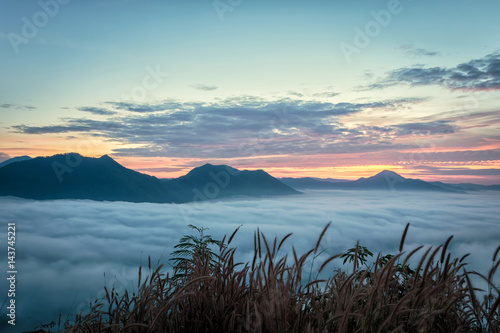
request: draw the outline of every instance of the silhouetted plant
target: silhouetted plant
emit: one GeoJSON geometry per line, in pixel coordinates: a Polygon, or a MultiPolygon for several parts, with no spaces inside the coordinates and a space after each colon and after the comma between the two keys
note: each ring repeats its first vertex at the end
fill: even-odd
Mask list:
{"type": "Polygon", "coordinates": [[[346,253],[340,257],[345,259],[343,260],[344,265],[347,261],[355,263],[354,264],[354,271],[356,271],[361,265],[365,265],[367,263],[368,257],[373,257],[373,253],[364,246],[360,246],[358,242],[354,248],[349,249],[346,253]]]}
{"type": "Polygon", "coordinates": [[[218,240],[214,240],[211,235],[206,235],[205,232],[209,228],[202,228],[189,224],[188,227],[197,231],[199,235],[185,235],[180,239],[178,244],[173,247],[177,249],[170,254],[174,257],[170,259],[173,263],[174,274],[171,279],[175,281],[181,278],[185,278],[191,274],[196,259],[201,260],[201,264],[207,264],[209,268],[213,268],[219,257],[211,248],[212,245],[220,246],[221,242],[218,240]]]}

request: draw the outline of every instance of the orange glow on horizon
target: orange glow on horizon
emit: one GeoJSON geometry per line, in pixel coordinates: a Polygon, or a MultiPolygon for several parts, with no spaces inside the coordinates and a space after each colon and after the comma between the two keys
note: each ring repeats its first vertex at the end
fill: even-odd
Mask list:
{"type": "Polygon", "coordinates": [[[99,157],[109,153],[116,144],[99,138],[84,137],[80,138],[72,137],[65,137],[46,135],[38,135],[34,138],[26,139],[26,136],[14,135],[0,138],[3,142],[10,141],[9,147],[0,147],[0,151],[5,153],[12,157],[27,155],[34,158],[41,156],[51,156],[57,154],[63,154],[71,152],[75,152],[87,157],[99,157]]]}
{"type": "MultiPolygon", "coordinates": [[[[500,175],[468,175],[466,170],[500,169],[500,160],[472,161],[423,161],[419,164],[406,163],[402,161],[395,161],[391,164],[383,164],[384,156],[375,153],[327,154],[322,154],[307,156],[276,155],[270,156],[254,156],[211,159],[189,158],[113,156],[113,142],[101,142],[101,140],[68,138],[64,140],[59,137],[40,136],[37,140],[29,143],[30,148],[26,148],[26,140],[17,142],[9,147],[0,150],[12,157],[26,155],[33,157],[75,152],[88,157],[99,157],[106,154],[111,155],[117,162],[130,169],[159,178],[176,178],[184,175],[194,168],[207,163],[216,164],[226,164],[241,170],[251,170],[262,169],[275,177],[304,177],[327,178],[354,180],[364,177],[370,177],[384,170],[391,170],[407,178],[417,178],[428,181],[443,181],[452,183],[467,182],[486,184],[500,184],[500,175]],[[455,175],[452,173],[460,173],[460,169],[466,171],[462,174],[455,175]],[[361,164],[368,160],[375,164],[361,164]],[[433,168],[441,171],[433,173],[433,168]]],[[[460,151],[456,149],[432,150],[435,151],[460,151]]],[[[465,151],[477,149],[465,149],[465,151]]]]}

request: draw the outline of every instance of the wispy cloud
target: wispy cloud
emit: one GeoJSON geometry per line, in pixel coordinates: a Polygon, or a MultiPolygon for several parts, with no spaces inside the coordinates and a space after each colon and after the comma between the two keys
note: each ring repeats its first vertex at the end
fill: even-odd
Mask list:
{"type": "Polygon", "coordinates": [[[388,73],[386,76],[365,88],[372,89],[380,89],[399,84],[409,84],[410,86],[439,85],[451,89],[474,90],[500,90],[500,50],[497,51],[482,58],[463,63],[451,68],[441,67],[428,67],[420,66],[399,68],[388,73]]]}
{"type": "Polygon", "coordinates": [[[430,175],[442,175],[475,176],[500,176],[500,169],[496,168],[490,168],[478,169],[466,167],[467,166],[461,167],[456,167],[450,168],[444,167],[424,166],[420,166],[419,169],[428,170],[430,175]]]}
{"type": "Polygon", "coordinates": [[[25,110],[35,110],[36,108],[37,107],[26,105],[22,105],[7,103],[2,103],[4,104],[0,104],[0,108],[8,109],[25,110]]]}
{"type": "Polygon", "coordinates": [[[191,87],[198,90],[207,91],[212,91],[218,89],[218,87],[214,85],[198,84],[193,84],[189,86],[191,87]]]}
{"type": "Polygon", "coordinates": [[[415,135],[413,134],[422,135],[449,134],[454,133],[456,126],[450,125],[450,121],[446,121],[436,121],[421,123],[416,122],[414,123],[405,123],[392,126],[396,129],[396,133],[399,135],[415,135]]]}
{"type": "Polygon", "coordinates": [[[482,150],[468,150],[446,151],[432,151],[432,150],[421,153],[421,158],[428,162],[437,162],[437,163],[445,161],[447,163],[454,163],[459,164],[470,163],[477,164],[478,162],[493,161],[500,160],[500,149],[486,149],[482,150]]]}
{"type": "Polygon", "coordinates": [[[82,107],[78,108],[79,111],[88,112],[97,115],[113,115],[117,113],[115,112],[105,108],[95,107],[82,107]]]}
{"type": "Polygon", "coordinates": [[[173,111],[181,109],[183,106],[183,104],[173,101],[166,101],[162,103],[153,104],[149,103],[140,103],[108,101],[104,103],[118,110],[122,110],[127,111],[139,113],[147,113],[161,111],[173,111]]]}
{"type": "Polygon", "coordinates": [[[339,95],[341,93],[333,92],[321,92],[319,93],[314,93],[313,95],[314,97],[327,98],[335,97],[339,95]]]}
{"type": "Polygon", "coordinates": [[[429,57],[433,57],[441,55],[441,53],[436,51],[433,51],[422,48],[417,47],[411,44],[405,44],[400,47],[400,49],[404,51],[406,55],[408,55],[416,57],[420,57],[424,56],[429,57]]]}
{"type": "Polygon", "coordinates": [[[293,91],[288,91],[288,94],[292,96],[301,97],[305,96],[304,95],[304,94],[299,92],[293,91]]]}

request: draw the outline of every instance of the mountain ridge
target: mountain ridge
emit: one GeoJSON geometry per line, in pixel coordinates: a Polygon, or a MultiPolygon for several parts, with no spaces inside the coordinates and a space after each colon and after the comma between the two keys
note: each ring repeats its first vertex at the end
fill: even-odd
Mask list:
{"type": "Polygon", "coordinates": [[[326,179],[314,178],[309,177],[295,178],[286,177],[279,179],[284,183],[299,190],[310,189],[330,189],[347,190],[351,189],[366,190],[392,190],[405,191],[409,190],[418,191],[430,191],[445,192],[464,193],[468,191],[489,190],[497,191],[500,190],[500,185],[484,185],[461,183],[463,184],[449,184],[441,182],[427,182],[420,179],[406,178],[390,170],[384,170],[371,177],[362,177],[356,180],[348,180],[332,182],[326,179]]]}
{"type": "Polygon", "coordinates": [[[0,168],[12,163],[18,162],[26,160],[28,160],[33,159],[29,156],[25,155],[21,156],[19,156],[5,160],[2,162],[0,162],[0,168]]]}
{"type": "Polygon", "coordinates": [[[159,182],[157,178],[125,168],[111,158],[102,157],[98,158],[84,157],[75,153],[67,154],[58,154],[48,157],[38,157],[29,160],[13,163],[0,168],[0,195],[10,195],[25,198],[42,200],[65,199],[88,199],[102,201],[157,202],[178,202],[159,182]]]}
{"type": "Polygon", "coordinates": [[[208,164],[191,170],[187,175],[171,180],[163,180],[126,168],[106,154],[98,158],[86,157],[76,153],[68,153],[44,157],[40,157],[8,164],[0,169],[0,196],[14,196],[24,198],[42,200],[69,199],[86,199],[102,201],[148,202],[159,203],[184,203],[202,200],[208,200],[238,196],[258,196],[299,194],[300,192],[284,184],[262,170],[254,171],[245,170],[241,171],[228,166],[215,166],[208,164]]]}
{"type": "Polygon", "coordinates": [[[156,203],[184,203],[246,196],[257,197],[300,194],[302,189],[372,190],[426,191],[462,193],[470,191],[491,190],[500,191],[500,185],[450,184],[439,182],[428,182],[418,179],[406,178],[390,170],[384,170],[370,177],[362,177],[356,180],[319,179],[310,177],[296,178],[285,177],[277,179],[261,169],[255,170],[239,170],[227,165],[215,165],[208,163],[192,169],[186,175],[171,179],[161,179],[126,168],[108,155],[97,157],[85,157],[76,153],[69,153],[43,157],[31,158],[27,156],[10,159],[0,164],[0,196],[15,196],[23,198],[42,200],[63,199],[86,199],[102,201],[151,202],[156,203]]]}
{"type": "Polygon", "coordinates": [[[263,170],[239,170],[227,165],[218,165],[206,164],[193,169],[185,175],[174,179],[164,180],[164,183],[175,188],[189,188],[194,196],[193,201],[197,201],[196,197],[211,199],[232,197],[244,195],[257,196],[282,195],[300,194],[300,192],[286,185],[263,170]],[[241,189],[246,189],[243,193],[241,189]]]}

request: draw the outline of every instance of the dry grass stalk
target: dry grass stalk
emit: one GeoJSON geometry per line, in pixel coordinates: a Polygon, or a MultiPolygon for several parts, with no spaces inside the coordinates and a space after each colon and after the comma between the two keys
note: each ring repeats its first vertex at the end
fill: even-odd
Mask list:
{"type": "MultiPolygon", "coordinates": [[[[230,247],[237,230],[229,237],[228,243],[221,242],[218,262],[213,266],[208,265],[209,258],[203,254],[194,256],[189,268],[190,275],[175,281],[162,274],[162,265],[154,268],[148,263],[149,275],[143,279],[143,270],[139,269],[138,294],[118,294],[113,290],[107,291],[104,299],[96,301],[89,315],[77,317],[69,332],[308,332],[499,332],[500,314],[499,288],[493,284],[494,275],[500,264],[495,251],[492,269],[485,275],[465,270],[464,258],[452,259],[448,251],[451,236],[443,246],[428,249],[422,254],[415,270],[408,268],[409,259],[421,251],[420,247],[406,254],[402,249],[408,230],[406,225],[399,247],[400,253],[388,259],[379,255],[372,269],[361,270],[354,262],[355,270],[350,274],[337,269],[327,280],[304,281],[302,274],[307,260],[316,254],[329,223],[321,234],[314,248],[299,257],[294,248],[292,261],[286,256],[279,258],[277,254],[291,234],[271,242],[258,229],[254,235],[254,257],[252,263],[235,262],[235,248],[230,247]],[[471,283],[471,275],[479,276],[490,285],[490,292],[480,300],[478,291],[471,283]]],[[[318,270],[324,272],[327,265],[341,255],[327,258],[318,270]]]]}

